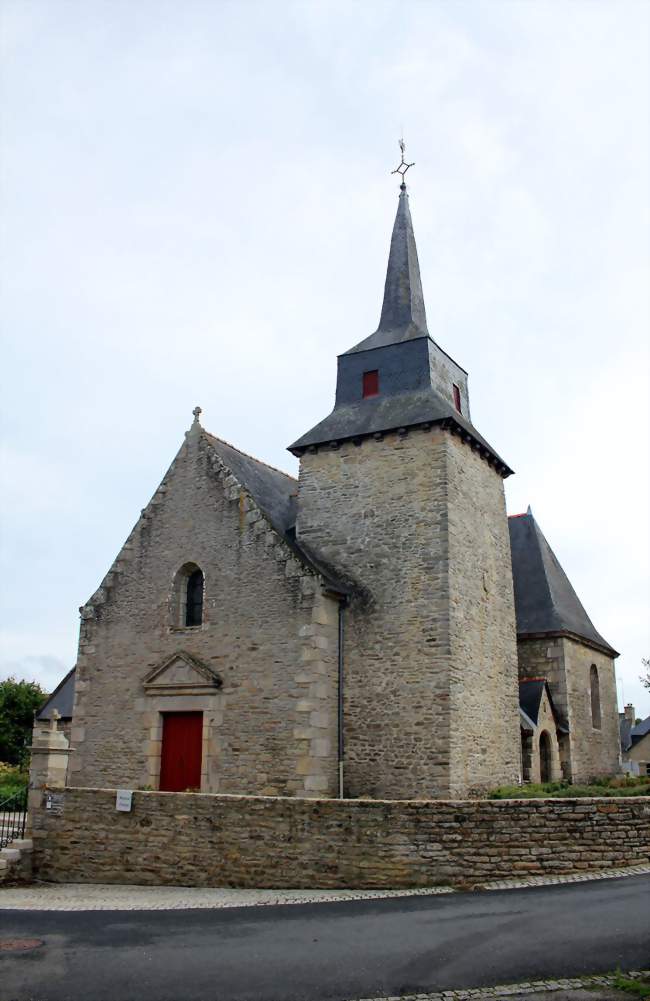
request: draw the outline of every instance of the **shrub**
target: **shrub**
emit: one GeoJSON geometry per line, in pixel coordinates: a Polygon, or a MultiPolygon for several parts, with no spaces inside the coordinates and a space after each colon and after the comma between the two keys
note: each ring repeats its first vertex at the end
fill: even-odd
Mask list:
{"type": "Polygon", "coordinates": [[[505,786],[492,790],[487,797],[491,799],[566,798],[644,796],[650,796],[650,776],[616,776],[595,779],[590,783],[574,785],[565,780],[540,784],[531,783],[520,786],[505,786]]]}
{"type": "Polygon", "coordinates": [[[28,782],[28,774],[27,770],[4,762],[0,762],[0,802],[8,798],[27,786],[28,782]]]}

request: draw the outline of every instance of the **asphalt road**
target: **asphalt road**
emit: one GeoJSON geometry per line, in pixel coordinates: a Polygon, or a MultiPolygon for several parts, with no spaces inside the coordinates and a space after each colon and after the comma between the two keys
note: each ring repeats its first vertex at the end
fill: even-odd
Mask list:
{"type": "Polygon", "coordinates": [[[190,911],[0,912],[0,938],[43,938],[45,946],[23,954],[0,951],[0,1001],[231,1001],[342,1001],[353,998],[486,985],[529,979],[557,977],[650,966],[650,877],[644,876],[602,881],[505,891],[367,901],[190,911]]]}

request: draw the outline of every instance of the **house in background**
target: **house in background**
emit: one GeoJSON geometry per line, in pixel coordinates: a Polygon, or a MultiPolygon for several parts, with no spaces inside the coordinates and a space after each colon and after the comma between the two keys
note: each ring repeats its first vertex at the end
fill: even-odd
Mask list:
{"type": "Polygon", "coordinates": [[[624,770],[633,775],[650,775],[650,716],[637,723],[634,706],[629,703],[619,715],[622,760],[624,770]]]}

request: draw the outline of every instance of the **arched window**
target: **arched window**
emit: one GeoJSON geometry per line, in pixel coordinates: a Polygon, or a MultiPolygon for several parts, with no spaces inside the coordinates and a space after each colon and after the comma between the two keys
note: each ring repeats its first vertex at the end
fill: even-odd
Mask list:
{"type": "Polygon", "coordinates": [[[590,670],[590,689],[591,707],[592,725],[594,729],[601,729],[601,709],[598,672],[596,665],[592,664],[590,670]]]}
{"type": "Polygon", "coordinates": [[[174,579],[170,607],[170,625],[174,628],[181,628],[199,626],[203,623],[204,583],[204,576],[200,567],[194,563],[186,563],[178,571],[174,579]]]}
{"type": "Polygon", "coordinates": [[[202,623],[203,603],[203,591],[204,587],[203,574],[201,570],[197,568],[188,576],[186,587],[185,618],[185,626],[192,626],[200,625],[202,623]]]}

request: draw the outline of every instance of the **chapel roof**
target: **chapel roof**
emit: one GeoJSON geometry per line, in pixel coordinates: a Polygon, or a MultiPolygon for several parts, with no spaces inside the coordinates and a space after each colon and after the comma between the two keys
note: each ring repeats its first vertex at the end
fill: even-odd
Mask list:
{"type": "Polygon", "coordinates": [[[510,536],[517,630],[518,638],[550,634],[557,635],[568,634],[580,639],[613,657],[619,655],[596,630],[559,562],[541,531],[529,508],[525,514],[510,516],[508,520],[510,536]]]}
{"type": "Polygon", "coordinates": [[[519,697],[520,711],[537,726],[539,719],[539,714],[543,695],[546,694],[552,712],[559,730],[568,733],[568,729],[563,723],[553,701],[549,685],[545,677],[521,679],[519,683],[519,697]]]}
{"type": "Polygon", "coordinates": [[[52,718],[52,712],[56,709],[64,720],[72,718],[73,712],[75,677],[75,668],[73,667],[66,675],[48,698],[40,709],[36,714],[36,720],[42,720],[47,721],[52,718]]]}

